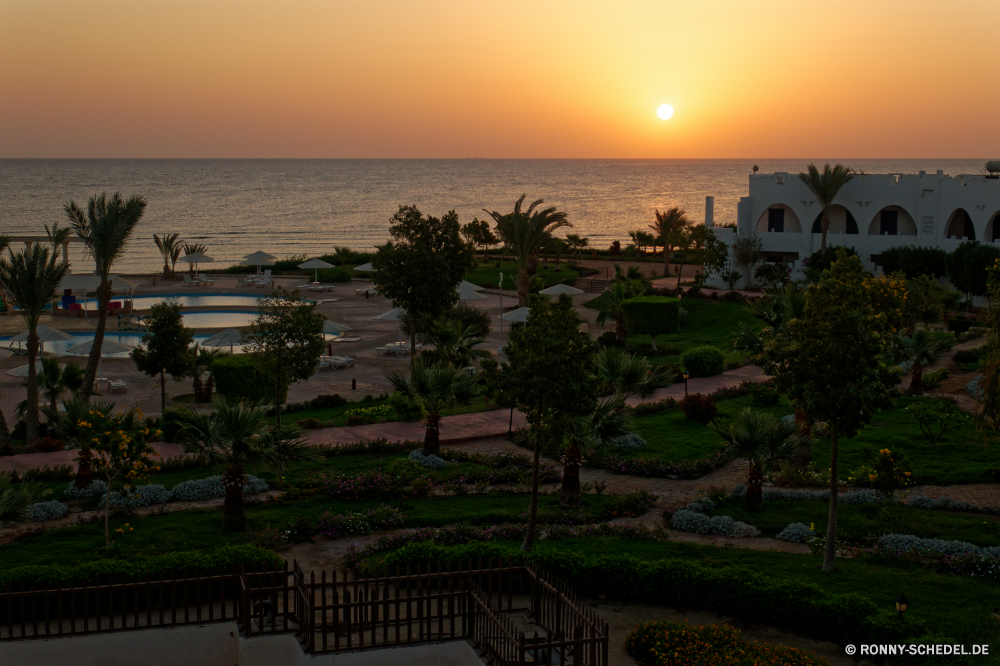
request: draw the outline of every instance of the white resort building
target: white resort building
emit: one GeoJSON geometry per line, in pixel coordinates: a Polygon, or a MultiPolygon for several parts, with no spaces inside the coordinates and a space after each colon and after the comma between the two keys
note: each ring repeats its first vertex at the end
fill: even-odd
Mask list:
{"type": "MultiPolygon", "coordinates": [[[[933,174],[922,171],[916,174],[891,173],[857,175],[843,187],[831,208],[831,221],[827,238],[827,245],[852,247],[858,252],[867,270],[877,271],[879,252],[891,247],[910,245],[937,247],[950,252],[966,239],[992,243],[1000,242],[1000,162],[989,162],[983,174],[950,176],[939,170],[933,174]]],[[[767,262],[784,261],[792,268],[792,279],[802,278],[802,262],[821,247],[821,210],[813,195],[795,172],[749,175],[749,195],[739,200],[736,228],[715,228],[716,234],[731,247],[738,236],[757,234],[767,262]]],[[[708,196],[706,204],[706,226],[713,226],[713,200],[708,196]]],[[[711,275],[706,282],[711,286],[726,287],[720,276],[711,275]]],[[[737,265],[731,253],[730,264],[732,269],[745,273],[745,267],[737,265]]],[[[746,275],[736,285],[745,287],[746,275]]]]}

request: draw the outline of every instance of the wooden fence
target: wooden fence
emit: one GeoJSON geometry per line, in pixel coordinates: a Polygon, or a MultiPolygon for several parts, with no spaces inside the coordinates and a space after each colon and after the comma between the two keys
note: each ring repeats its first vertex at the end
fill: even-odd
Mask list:
{"type": "Polygon", "coordinates": [[[129,580],[106,580],[76,585],[9,585],[0,595],[0,640],[7,641],[236,621],[245,637],[294,632],[307,653],[317,654],[470,639],[487,661],[504,666],[522,666],[527,663],[570,664],[577,666],[606,666],[608,657],[608,627],[593,611],[583,605],[564,584],[532,566],[510,560],[424,566],[374,578],[354,578],[335,572],[305,572],[295,563],[278,568],[240,568],[203,575],[189,575],[186,571],[129,580]]]}

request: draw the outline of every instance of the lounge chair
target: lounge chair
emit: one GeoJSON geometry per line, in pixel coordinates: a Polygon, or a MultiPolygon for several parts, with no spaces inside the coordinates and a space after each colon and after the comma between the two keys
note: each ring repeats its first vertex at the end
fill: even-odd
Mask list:
{"type": "Polygon", "coordinates": [[[127,393],[127,386],[125,380],[111,380],[108,382],[111,393],[127,393]]]}
{"type": "Polygon", "coordinates": [[[323,356],[320,360],[327,362],[331,368],[338,369],[349,367],[354,365],[355,363],[354,359],[346,356],[323,356]]]}
{"type": "Polygon", "coordinates": [[[192,280],[190,276],[186,273],[182,275],[184,286],[200,286],[200,281],[196,280],[192,280]]]}
{"type": "Polygon", "coordinates": [[[213,285],[214,281],[207,278],[207,274],[203,273],[198,274],[198,279],[202,284],[213,285]]]}

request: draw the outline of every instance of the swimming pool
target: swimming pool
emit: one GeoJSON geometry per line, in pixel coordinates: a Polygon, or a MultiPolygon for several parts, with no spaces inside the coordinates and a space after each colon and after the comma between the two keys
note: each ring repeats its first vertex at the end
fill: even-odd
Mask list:
{"type": "MultiPolygon", "coordinates": [[[[65,355],[67,350],[73,346],[93,340],[95,334],[89,333],[71,333],[74,339],[70,340],[45,343],[44,348],[46,352],[65,355]]],[[[132,346],[138,345],[143,334],[139,332],[129,332],[109,331],[105,333],[105,338],[123,345],[132,346]]],[[[199,344],[208,338],[210,334],[195,334],[194,343],[199,344]]],[[[129,358],[128,353],[106,355],[105,358],[129,358]]],[[[0,342],[0,348],[6,348],[9,344],[9,338],[2,338],[0,342]]],[[[243,347],[236,345],[233,350],[236,353],[241,353],[243,347]]],[[[20,345],[15,344],[15,350],[20,345]]]]}
{"type": "MultiPolygon", "coordinates": [[[[262,294],[190,293],[166,293],[164,294],[156,294],[138,295],[134,297],[134,308],[141,310],[146,310],[159,303],[168,302],[176,303],[185,308],[190,307],[257,307],[262,294]]],[[[76,300],[82,305],[85,301],[88,309],[95,310],[98,301],[94,298],[76,300]]],[[[122,301],[124,297],[116,296],[112,300],[122,301]]]]}
{"type": "Polygon", "coordinates": [[[208,328],[240,328],[248,326],[258,315],[258,311],[186,311],[182,312],[183,325],[191,329],[208,328]]]}

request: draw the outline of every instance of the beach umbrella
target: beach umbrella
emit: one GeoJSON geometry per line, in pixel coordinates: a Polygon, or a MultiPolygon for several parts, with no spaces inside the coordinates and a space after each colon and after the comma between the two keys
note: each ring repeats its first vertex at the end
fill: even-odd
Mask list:
{"type": "Polygon", "coordinates": [[[231,328],[222,331],[208,338],[201,343],[202,346],[213,347],[219,347],[230,346],[232,354],[234,346],[241,343],[242,335],[241,331],[231,328]]]}
{"type": "Polygon", "coordinates": [[[485,288],[478,285],[476,285],[465,280],[462,280],[457,288],[461,289],[465,289],[473,291],[481,291],[485,288]]]}
{"type": "Polygon", "coordinates": [[[195,265],[195,271],[197,271],[197,264],[205,262],[213,262],[214,259],[200,252],[198,253],[193,253],[180,258],[180,260],[195,265]]]}
{"type": "Polygon", "coordinates": [[[354,268],[355,271],[362,272],[376,272],[376,270],[370,262],[363,264],[358,266],[354,268]]]}
{"type": "Polygon", "coordinates": [[[261,266],[269,266],[274,265],[274,261],[276,257],[260,250],[249,255],[247,255],[241,263],[241,265],[256,266],[259,274],[261,266]]]}
{"type": "Polygon", "coordinates": [[[327,320],[324,323],[323,330],[324,334],[337,336],[354,329],[346,324],[341,324],[327,320]]]}
{"type": "Polygon", "coordinates": [[[315,258],[298,265],[299,268],[304,269],[312,269],[315,271],[314,276],[314,282],[318,284],[318,269],[324,269],[333,268],[333,265],[318,258],[315,258]]]}
{"type": "MultiPolygon", "coordinates": [[[[40,342],[49,342],[73,340],[74,336],[59,330],[43,325],[39,325],[36,329],[40,342]]],[[[17,334],[10,339],[13,342],[26,342],[29,335],[29,331],[24,331],[17,334]]]]}
{"type": "Polygon", "coordinates": [[[545,295],[556,295],[567,294],[572,295],[586,293],[582,290],[565,284],[558,284],[542,290],[538,293],[545,295]]]}
{"type": "Polygon", "coordinates": [[[483,300],[487,298],[480,294],[475,291],[460,286],[457,291],[458,291],[459,299],[460,301],[483,300]]]}
{"type": "MultiPolygon", "coordinates": [[[[104,374],[101,369],[103,357],[113,354],[118,354],[127,353],[132,347],[120,344],[105,337],[101,346],[101,353],[99,360],[98,379],[104,374]]],[[[92,339],[87,342],[70,347],[66,352],[70,354],[89,355],[93,347],[94,340],[92,339]]]]}
{"type": "Polygon", "coordinates": [[[406,314],[404,308],[397,308],[387,312],[373,317],[373,319],[380,320],[394,320],[400,322],[399,327],[398,341],[401,342],[401,324],[402,316],[406,314]]]}
{"type": "Polygon", "coordinates": [[[522,307],[504,314],[499,318],[504,321],[518,323],[523,323],[527,322],[529,313],[529,307],[522,307]]]}
{"type": "MultiPolygon", "coordinates": [[[[30,365],[29,363],[5,372],[6,375],[14,377],[27,377],[30,365]]],[[[42,363],[39,359],[35,364],[36,373],[42,373],[42,363]]],[[[60,368],[64,368],[65,364],[60,364],[60,368]]]]}

